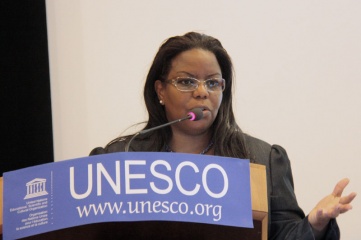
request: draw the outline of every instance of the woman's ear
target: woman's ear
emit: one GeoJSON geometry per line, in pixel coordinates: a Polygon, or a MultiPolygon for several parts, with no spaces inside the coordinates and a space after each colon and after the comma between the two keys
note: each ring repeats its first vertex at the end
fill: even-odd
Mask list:
{"type": "Polygon", "coordinates": [[[164,101],[164,96],[163,94],[164,90],[164,86],[162,81],[158,80],[156,80],[154,84],[154,87],[156,92],[158,96],[158,98],[160,101],[164,101]]]}

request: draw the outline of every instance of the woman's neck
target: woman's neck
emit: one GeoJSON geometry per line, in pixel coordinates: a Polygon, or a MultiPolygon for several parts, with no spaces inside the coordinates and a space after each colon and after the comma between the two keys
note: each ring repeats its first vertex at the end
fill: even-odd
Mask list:
{"type": "Polygon", "coordinates": [[[168,144],[170,148],[171,151],[176,152],[187,153],[198,154],[202,153],[203,154],[213,154],[213,147],[211,143],[211,137],[210,133],[206,133],[194,136],[192,135],[185,134],[174,132],[173,133],[172,138],[170,142],[168,144]]]}

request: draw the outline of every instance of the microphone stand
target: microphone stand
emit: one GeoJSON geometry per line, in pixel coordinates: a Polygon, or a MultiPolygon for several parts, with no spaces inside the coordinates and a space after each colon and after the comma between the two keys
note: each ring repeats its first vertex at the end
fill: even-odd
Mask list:
{"type": "Polygon", "coordinates": [[[132,136],[132,137],[126,145],[125,148],[125,152],[128,152],[129,150],[130,145],[134,138],[140,135],[156,130],[173,124],[179,122],[189,119],[193,118],[193,116],[191,115],[187,115],[186,117],[169,122],[165,124],[160,125],[152,128],[143,130],[138,132],[132,136]]]}

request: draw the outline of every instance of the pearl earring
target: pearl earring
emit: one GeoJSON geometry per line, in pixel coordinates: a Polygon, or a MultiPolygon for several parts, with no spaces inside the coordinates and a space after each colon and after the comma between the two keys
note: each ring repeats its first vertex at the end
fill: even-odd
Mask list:
{"type": "Polygon", "coordinates": [[[165,105],[164,104],[163,100],[161,100],[159,101],[161,105],[165,105]]]}

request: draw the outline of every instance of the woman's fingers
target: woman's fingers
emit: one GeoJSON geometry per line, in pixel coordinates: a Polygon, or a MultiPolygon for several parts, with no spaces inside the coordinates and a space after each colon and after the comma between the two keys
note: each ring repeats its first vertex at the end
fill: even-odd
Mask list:
{"type": "Polygon", "coordinates": [[[343,191],[348,184],[349,183],[349,179],[347,178],[343,178],[345,179],[340,180],[336,185],[333,191],[332,195],[334,195],[336,197],[341,197],[343,191]]]}
{"type": "Polygon", "coordinates": [[[339,203],[343,204],[347,204],[351,203],[356,196],[357,194],[354,192],[350,193],[349,195],[341,197],[339,201],[339,203]]]}

